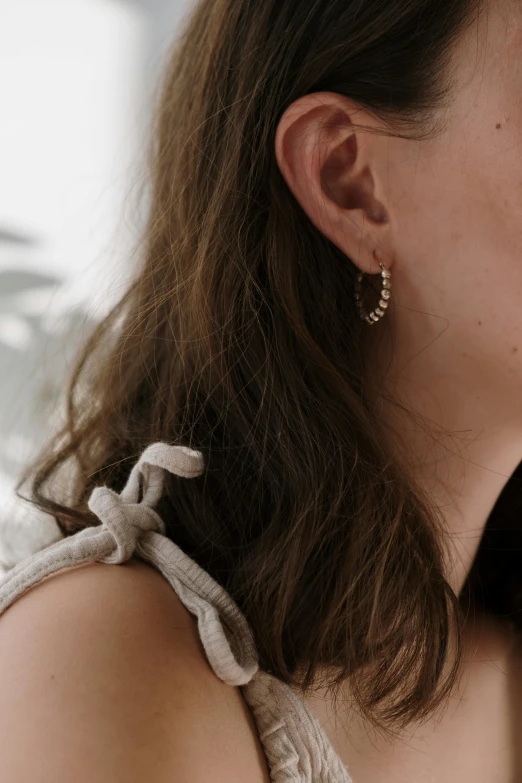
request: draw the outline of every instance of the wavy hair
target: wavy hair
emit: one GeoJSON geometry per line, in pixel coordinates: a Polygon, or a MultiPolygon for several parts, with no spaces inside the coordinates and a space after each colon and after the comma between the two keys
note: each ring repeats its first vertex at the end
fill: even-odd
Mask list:
{"type": "Polygon", "coordinates": [[[54,517],[65,537],[100,521],[86,507],[90,491],[101,482],[120,492],[134,463],[146,445],[158,440],[188,445],[204,453],[205,473],[189,482],[170,475],[159,508],[171,538],[230,593],[251,624],[262,668],[306,693],[322,682],[336,698],[348,677],[358,709],[371,722],[388,732],[429,716],[446,699],[459,677],[462,648],[460,605],[444,576],[444,539],[439,518],[409,471],[394,458],[384,424],[371,402],[371,387],[365,373],[369,331],[352,306],[356,267],[312,225],[286,185],[274,156],[276,126],[286,107],[301,95],[326,90],[349,96],[384,121],[388,133],[416,139],[436,132],[434,110],[451,100],[453,45],[476,17],[476,0],[202,0],[185,19],[161,81],[151,123],[147,163],[150,198],[141,244],[144,253],[124,295],[83,343],[67,385],[65,422],[23,474],[16,491],[30,478],[30,502],[54,517]],[[71,467],[67,502],[59,495],[56,479],[64,465],[71,467]]]}

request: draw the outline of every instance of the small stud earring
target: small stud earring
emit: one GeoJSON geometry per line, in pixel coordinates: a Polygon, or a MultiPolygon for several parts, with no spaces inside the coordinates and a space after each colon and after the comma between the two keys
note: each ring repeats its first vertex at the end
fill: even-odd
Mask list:
{"type": "Polygon", "coordinates": [[[361,302],[363,273],[358,273],[355,286],[355,299],[357,308],[361,319],[372,325],[378,321],[384,316],[391,297],[391,273],[381,261],[379,265],[381,269],[382,284],[382,288],[380,296],[379,305],[371,313],[367,314],[364,310],[361,302]]]}

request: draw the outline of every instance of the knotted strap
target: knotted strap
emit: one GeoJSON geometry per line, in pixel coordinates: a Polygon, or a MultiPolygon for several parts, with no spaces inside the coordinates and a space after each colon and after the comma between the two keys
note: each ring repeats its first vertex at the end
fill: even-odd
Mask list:
{"type": "Polygon", "coordinates": [[[106,529],[111,533],[113,541],[108,552],[104,554],[100,562],[111,563],[122,563],[131,558],[135,550],[137,540],[145,531],[157,531],[164,535],[166,531],[164,522],[152,508],[159,500],[163,492],[165,470],[181,477],[190,478],[202,474],[204,461],[201,453],[184,446],[174,446],[158,441],[146,448],[132,469],[125,486],[119,495],[107,486],[94,487],[88,502],[88,506],[104,524],[106,529]],[[138,502],[141,485],[143,498],[138,502]]]}
{"type": "Polygon", "coordinates": [[[189,611],[197,617],[199,633],[209,661],[217,676],[231,685],[242,685],[250,681],[258,669],[257,654],[248,621],[230,595],[204,570],[165,535],[165,524],[153,507],[163,494],[165,471],[181,477],[190,478],[201,474],[205,465],[202,454],[185,446],[156,442],[146,448],[131,471],[125,486],[119,495],[107,486],[94,487],[87,504],[101,521],[101,526],[85,528],[48,546],[11,568],[0,585],[0,614],[23,593],[50,574],[62,569],[94,561],[110,564],[119,564],[128,561],[135,553],[158,569],[165,577],[189,611]]]}

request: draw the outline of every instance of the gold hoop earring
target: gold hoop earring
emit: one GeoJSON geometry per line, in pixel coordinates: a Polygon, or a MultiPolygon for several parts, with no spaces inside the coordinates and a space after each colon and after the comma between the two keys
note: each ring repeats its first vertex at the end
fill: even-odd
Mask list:
{"type": "Polygon", "coordinates": [[[364,310],[361,303],[362,281],[365,273],[358,273],[355,286],[355,298],[356,304],[361,320],[365,320],[370,326],[378,321],[384,316],[391,297],[391,273],[382,262],[378,264],[381,268],[382,288],[380,296],[379,305],[371,313],[367,314],[364,310]]]}

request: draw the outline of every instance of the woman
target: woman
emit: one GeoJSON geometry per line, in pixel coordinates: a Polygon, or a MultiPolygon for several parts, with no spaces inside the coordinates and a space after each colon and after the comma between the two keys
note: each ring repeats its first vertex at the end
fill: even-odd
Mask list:
{"type": "Polygon", "coordinates": [[[464,0],[202,0],[190,16],[166,72],[151,145],[151,200],[142,267],[119,304],[88,340],[70,382],[66,426],[24,478],[31,478],[31,501],[56,518],[65,537],[13,568],[0,588],[2,781],[286,782],[510,781],[522,780],[522,758],[517,757],[521,659],[518,627],[499,615],[479,613],[469,579],[486,524],[522,458],[521,297],[522,10],[519,3],[464,0]]]}

